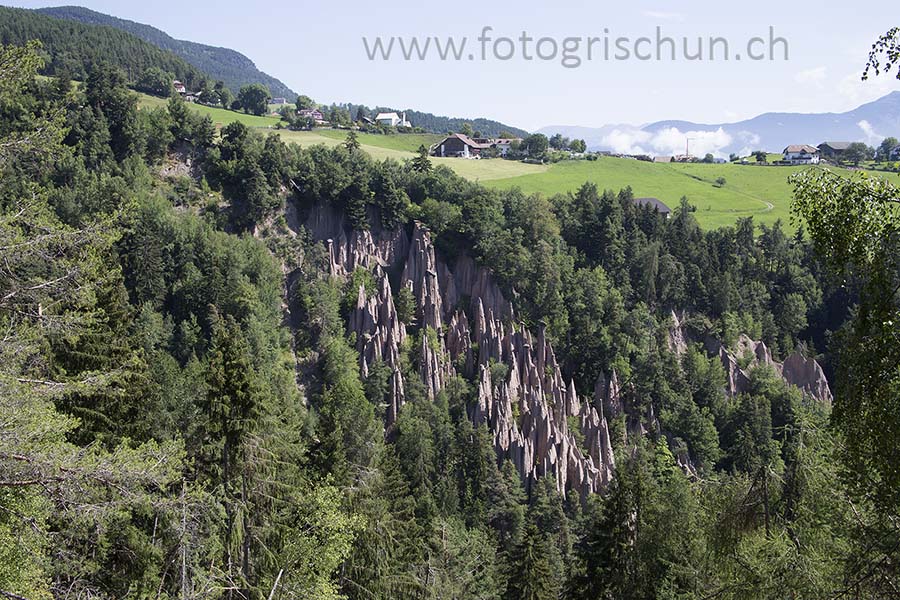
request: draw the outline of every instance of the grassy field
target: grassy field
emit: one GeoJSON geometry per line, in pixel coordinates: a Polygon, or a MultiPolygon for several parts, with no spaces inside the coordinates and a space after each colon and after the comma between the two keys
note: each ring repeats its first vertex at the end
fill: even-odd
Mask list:
{"type": "MultiPolygon", "coordinates": [[[[431,158],[434,165],[447,165],[461,176],[474,181],[488,181],[500,179],[507,179],[546,172],[550,168],[545,165],[532,165],[519,162],[498,159],[484,160],[469,160],[453,158],[431,158]]],[[[377,160],[392,158],[399,161],[412,158],[420,145],[431,146],[444,136],[429,134],[410,134],[382,135],[359,133],[358,138],[361,148],[377,160]]],[[[287,142],[303,145],[323,144],[327,146],[342,144],[346,138],[347,132],[343,130],[325,129],[317,129],[312,131],[298,131],[278,130],[279,135],[287,142]]]]}
{"type": "MultiPolygon", "coordinates": [[[[528,193],[541,193],[548,196],[575,190],[588,180],[602,189],[617,190],[630,185],[636,196],[655,196],[674,209],[683,195],[697,208],[696,216],[703,227],[712,228],[733,224],[738,217],[753,216],[756,222],[773,223],[780,218],[789,228],[789,206],[792,190],[787,181],[789,175],[803,168],[731,164],[668,164],[604,157],[596,161],[572,161],[546,165],[535,165],[498,159],[486,160],[468,160],[452,158],[432,158],[433,163],[446,165],[465,178],[499,189],[518,187],[528,193]],[[716,179],[725,177],[725,186],[716,186],[716,179]]],[[[347,134],[345,130],[319,129],[311,131],[274,130],[278,117],[248,115],[238,112],[192,104],[191,109],[209,115],[218,126],[238,120],[252,127],[277,132],[286,142],[307,146],[318,144],[333,146],[343,143],[347,134]]],[[[440,135],[420,134],[379,135],[359,133],[361,148],[377,160],[392,158],[400,161],[411,158],[420,145],[430,146],[440,140],[440,135]]],[[[140,105],[146,107],[165,106],[167,100],[140,94],[140,105]]],[[[780,155],[772,155],[771,160],[780,159],[780,155]]]]}
{"type": "MultiPolygon", "coordinates": [[[[215,124],[220,127],[229,123],[236,121],[242,122],[250,127],[256,127],[263,128],[272,127],[281,120],[279,117],[267,116],[257,116],[229,110],[201,105],[193,103],[189,105],[191,109],[204,115],[209,115],[215,124]]],[[[158,107],[165,107],[168,103],[168,99],[161,98],[139,93],[139,106],[151,108],[158,107]]]]}
{"type": "Polygon", "coordinates": [[[602,189],[618,190],[630,185],[637,197],[647,196],[656,197],[674,209],[684,195],[697,209],[696,215],[702,227],[713,228],[733,224],[738,217],[753,216],[756,222],[772,223],[779,219],[789,226],[789,207],[792,189],[787,180],[790,175],[804,167],[770,167],[729,164],[664,164],[605,157],[596,161],[558,162],[542,173],[487,181],[485,185],[504,189],[516,186],[527,192],[538,192],[547,195],[575,190],[586,181],[594,182],[602,189]],[[726,179],[725,186],[719,187],[714,184],[719,176],[726,179]]]}
{"type": "Polygon", "coordinates": [[[540,165],[528,164],[516,161],[498,159],[482,160],[470,160],[458,158],[432,158],[432,163],[436,165],[446,165],[452,169],[461,176],[474,181],[484,182],[502,180],[512,180],[528,176],[538,176],[549,171],[553,167],[546,165],[540,165]]]}
{"type": "MultiPolygon", "coordinates": [[[[275,130],[274,125],[280,121],[277,117],[264,116],[260,117],[233,111],[194,104],[189,104],[191,109],[211,117],[216,125],[221,126],[234,121],[240,121],[248,126],[278,133],[285,142],[306,146],[321,144],[327,146],[334,146],[344,143],[348,131],[322,128],[311,131],[292,131],[283,129],[275,130]]],[[[433,158],[434,163],[446,165],[462,176],[475,181],[488,181],[496,179],[507,179],[525,175],[542,173],[548,170],[548,166],[532,165],[511,161],[495,160],[467,160],[444,158],[433,158]]],[[[362,149],[376,160],[393,159],[400,161],[413,158],[420,145],[431,146],[444,136],[433,134],[409,134],[383,135],[359,133],[358,138],[362,149]]],[[[165,106],[168,100],[139,93],[139,106],[151,108],[165,106]]]]}
{"type": "MultiPolygon", "coordinates": [[[[445,136],[434,134],[407,134],[385,135],[365,133],[358,133],[358,139],[361,145],[415,153],[422,144],[427,148],[442,140],[445,136]]],[[[331,129],[317,129],[314,133],[337,140],[342,141],[347,137],[347,131],[331,129]]]]}
{"type": "MultiPolygon", "coordinates": [[[[319,144],[331,147],[343,144],[346,139],[347,131],[327,129],[318,129],[311,131],[275,130],[286,143],[293,143],[303,146],[309,146],[319,144]]],[[[376,160],[392,158],[398,161],[414,157],[413,152],[375,145],[363,141],[360,135],[361,148],[376,160]]],[[[386,136],[370,136],[374,137],[388,137],[386,136]]]]}

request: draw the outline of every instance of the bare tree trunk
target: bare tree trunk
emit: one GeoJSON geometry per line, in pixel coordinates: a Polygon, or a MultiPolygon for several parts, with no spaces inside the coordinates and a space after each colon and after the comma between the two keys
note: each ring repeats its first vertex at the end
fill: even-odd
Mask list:
{"type": "Polygon", "coordinates": [[[283,573],[284,569],[282,567],[279,571],[269,595],[268,596],[268,600],[272,600],[283,573]]]}

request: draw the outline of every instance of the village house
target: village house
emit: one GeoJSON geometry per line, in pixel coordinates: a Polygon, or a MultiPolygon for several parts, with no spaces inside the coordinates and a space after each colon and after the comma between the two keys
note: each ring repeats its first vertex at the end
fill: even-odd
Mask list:
{"type": "Polygon", "coordinates": [[[302,109],[297,113],[299,117],[304,118],[311,118],[317,122],[324,122],[324,115],[319,110],[315,109],[302,109]]]}
{"type": "Polygon", "coordinates": [[[382,125],[390,127],[411,127],[410,123],[406,118],[406,113],[404,112],[399,115],[395,112],[388,112],[386,113],[378,113],[375,118],[375,122],[382,125]]]}
{"type": "Polygon", "coordinates": [[[280,97],[275,97],[277,98],[272,98],[269,104],[276,105],[285,105],[289,104],[286,98],[280,97]]]}
{"type": "Polygon", "coordinates": [[[842,157],[844,153],[850,146],[851,142],[824,142],[818,145],[818,148],[821,158],[835,161],[839,161],[842,157]]]}
{"type": "Polygon", "coordinates": [[[490,144],[486,143],[481,143],[463,134],[455,133],[448,136],[443,140],[434,146],[432,150],[432,155],[442,157],[450,157],[469,158],[480,155],[483,150],[490,148],[490,144]]]}
{"type": "Polygon", "coordinates": [[[475,138],[474,141],[481,144],[487,144],[489,148],[495,148],[502,157],[506,157],[515,142],[521,142],[521,139],[517,138],[475,138]]]}
{"type": "Polygon", "coordinates": [[[492,148],[496,149],[501,156],[506,156],[514,143],[521,140],[514,138],[480,138],[474,139],[464,134],[455,133],[448,136],[433,147],[431,152],[432,156],[445,157],[472,158],[481,155],[483,151],[492,148]]]}
{"type": "Polygon", "coordinates": [[[654,197],[642,197],[638,198],[634,198],[633,202],[636,206],[643,207],[648,207],[657,211],[667,219],[670,218],[671,210],[665,203],[654,197]]]}
{"type": "Polygon", "coordinates": [[[799,165],[818,164],[820,159],[819,150],[812,146],[805,144],[789,145],[783,151],[783,163],[791,165],[799,165]]]}
{"type": "Polygon", "coordinates": [[[173,80],[173,87],[175,92],[184,96],[187,92],[186,85],[185,87],[184,83],[178,80],[173,80]]]}

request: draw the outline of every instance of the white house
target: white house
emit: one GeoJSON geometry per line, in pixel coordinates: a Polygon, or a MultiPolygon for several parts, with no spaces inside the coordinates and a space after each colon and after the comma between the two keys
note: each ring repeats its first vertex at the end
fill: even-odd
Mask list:
{"type": "Polygon", "coordinates": [[[493,148],[502,156],[506,156],[515,142],[522,142],[517,138],[479,138],[473,139],[463,134],[456,133],[450,135],[436,145],[432,147],[432,156],[470,158],[481,155],[482,151],[493,148]]]}
{"type": "Polygon", "coordinates": [[[783,150],[783,162],[793,165],[812,164],[818,164],[820,160],[819,149],[802,143],[801,145],[790,145],[783,150]]]}
{"type": "Polygon", "coordinates": [[[389,112],[387,113],[379,113],[375,118],[375,122],[379,123],[379,124],[391,127],[411,127],[410,123],[406,118],[405,111],[399,115],[395,112],[389,112]]]}
{"type": "Polygon", "coordinates": [[[510,150],[514,142],[521,142],[521,140],[516,138],[495,138],[488,141],[498,150],[500,155],[505,157],[510,150]]]}
{"type": "Polygon", "coordinates": [[[175,92],[183,95],[187,93],[186,87],[182,82],[178,80],[173,80],[173,87],[175,92]]]}
{"type": "Polygon", "coordinates": [[[324,122],[325,117],[324,117],[323,113],[316,109],[302,109],[297,113],[300,118],[310,118],[319,123],[324,122]]]}

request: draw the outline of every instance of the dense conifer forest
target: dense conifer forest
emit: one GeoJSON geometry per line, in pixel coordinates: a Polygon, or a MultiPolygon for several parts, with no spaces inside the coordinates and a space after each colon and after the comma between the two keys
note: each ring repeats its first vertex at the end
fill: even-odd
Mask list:
{"type": "Polygon", "coordinates": [[[34,42],[0,46],[0,595],[13,600],[59,598],[198,598],[301,599],[896,598],[900,549],[897,461],[898,338],[897,189],[886,183],[813,171],[796,178],[796,233],[742,219],[730,228],[702,231],[687,198],[667,217],[634,202],[631,190],[603,190],[587,183],[577,193],[548,197],[483,188],[428,160],[375,162],[354,144],[300,148],[235,122],[220,129],[173,97],[166,108],[139,109],[126,74],[97,55],[77,87],[67,78],[37,78],[45,52],[34,42]]]}
{"type": "Polygon", "coordinates": [[[42,43],[40,51],[44,59],[41,69],[47,75],[63,74],[81,81],[85,78],[90,65],[96,63],[114,64],[122,69],[130,82],[137,81],[146,69],[155,68],[171,73],[173,77],[184,82],[193,89],[206,75],[169,51],[163,50],[129,33],[108,26],[90,25],[55,18],[33,11],[0,6],[0,43],[23,46],[30,40],[39,39],[42,43]]]}

